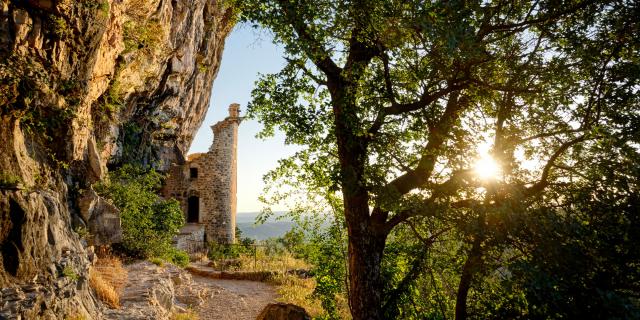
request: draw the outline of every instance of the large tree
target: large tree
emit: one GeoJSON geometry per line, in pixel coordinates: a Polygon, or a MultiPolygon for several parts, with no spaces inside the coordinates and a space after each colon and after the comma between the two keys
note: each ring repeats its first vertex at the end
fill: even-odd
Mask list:
{"type": "MultiPolygon", "coordinates": [[[[585,179],[580,161],[588,152],[593,159],[606,150],[593,147],[612,137],[630,144],[632,152],[638,152],[638,21],[638,5],[625,1],[394,1],[390,0],[362,1],[238,0],[244,18],[272,31],[276,41],[284,46],[287,63],[279,73],[264,76],[258,81],[248,113],[265,124],[265,136],[277,129],[285,131],[288,142],[307,146],[304,150],[284,162],[274,176],[287,177],[292,184],[324,192],[330,203],[341,205],[348,232],[349,305],[354,319],[380,319],[394,303],[386,293],[381,267],[388,235],[400,225],[411,225],[412,221],[440,217],[446,212],[467,223],[463,249],[465,253],[456,290],[455,317],[463,320],[467,315],[467,298],[475,275],[481,270],[493,240],[491,231],[504,223],[494,212],[523,212],[537,204],[554,202],[552,191],[585,179]],[[479,147],[484,145],[501,170],[497,176],[483,177],[475,163],[482,157],[479,147]]],[[[426,247],[452,226],[439,224],[424,241],[426,247]]]]}

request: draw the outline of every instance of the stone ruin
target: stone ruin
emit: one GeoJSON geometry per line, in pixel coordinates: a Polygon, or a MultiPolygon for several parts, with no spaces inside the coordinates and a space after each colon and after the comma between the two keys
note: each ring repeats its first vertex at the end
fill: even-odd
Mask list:
{"type": "Polygon", "coordinates": [[[164,197],[177,199],[180,203],[185,216],[186,225],[182,229],[177,238],[176,246],[180,249],[189,251],[195,245],[203,245],[208,242],[227,243],[235,243],[236,213],[236,199],[237,153],[238,127],[243,118],[239,116],[239,104],[230,104],[229,109],[229,116],[211,127],[214,134],[213,143],[208,152],[191,154],[185,164],[172,164],[168,171],[168,175],[162,191],[164,197]]]}

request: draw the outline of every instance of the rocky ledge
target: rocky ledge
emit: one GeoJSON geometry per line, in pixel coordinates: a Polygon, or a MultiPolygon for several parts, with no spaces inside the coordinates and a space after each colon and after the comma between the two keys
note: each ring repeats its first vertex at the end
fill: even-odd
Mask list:
{"type": "Polygon", "coordinates": [[[216,288],[207,288],[194,283],[190,274],[184,270],[170,264],[161,266],[145,261],[127,266],[128,280],[121,298],[121,309],[108,309],[103,312],[106,319],[120,320],[127,319],[133,320],[154,319],[171,319],[173,315],[186,312],[192,308],[198,308],[216,288]]]}

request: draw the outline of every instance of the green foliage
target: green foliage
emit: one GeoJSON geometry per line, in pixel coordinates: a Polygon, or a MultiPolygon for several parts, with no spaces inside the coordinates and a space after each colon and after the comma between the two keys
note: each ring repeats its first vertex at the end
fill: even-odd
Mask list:
{"type": "Polygon", "coordinates": [[[235,232],[236,238],[238,243],[246,249],[244,250],[250,250],[252,247],[257,242],[253,239],[248,237],[244,237],[242,231],[236,226],[235,232]]]}
{"type": "Polygon", "coordinates": [[[311,236],[309,246],[314,249],[309,251],[308,261],[312,263],[313,267],[311,271],[316,281],[316,285],[313,295],[321,301],[322,308],[326,311],[327,315],[324,319],[340,319],[336,299],[337,294],[346,294],[346,283],[347,279],[346,260],[346,252],[344,252],[344,240],[345,231],[338,225],[333,225],[325,231],[316,232],[311,236]]]}
{"type": "Polygon", "coordinates": [[[160,267],[163,267],[165,262],[169,262],[179,267],[183,268],[189,265],[189,255],[185,252],[176,248],[172,247],[166,250],[161,256],[157,257],[150,257],[148,260],[152,263],[160,267]]]}
{"type": "Polygon", "coordinates": [[[97,10],[99,14],[103,17],[108,17],[109,15],[110,8],[109,3],[107,0],[84,0],[83,2],[82,0],[82,5],[92,10],[97,10]]]}
{"type": "Polygon", "coordinates": [[[236,227],[236,237],[237,243],[233,244],[227,244],[212,242],[209,243],[209,250],[207,254],[210,260],[233,259],[237,259],[241,254],[249,255],[253,255],[254,247],[256,243],[254,239],[243,237],[241,228],[236,227]]]}
{"type": "Polygon", "coordinates": [[[87,228],[85,227],[80,226],[76,228],[74,228],[74,232],[76,232],[81,239],[87,239],[90,234],[87,228]]]}
{"type": "Polygon", "coordinates": [[[283,236],[277,239],[277,242],[281,244],[286,251],[293,253],[296,258],[304,258],[306,251],[306,238],[303,230],[299,228],[294,227],[283,235],[283,236]]]}
{"type": "Polygon", "coordinates": [[[172,239],[184,224],[184,218],[178,201],[174,199],[162,200],[156,193],[160,187],[162,176],[153,170],[147,170],[127,164],[116,170],[111,172],[108,181],[99,183],[94,187],[98,193],[112,200],[115,206],[120,210],[123,233],[123,246],[129,254],[141,257],[169,257],[169,260],[182,263],[182,254],[175,251],[172,246],[172,239]]]}
{"type": "Polygon", "coordinates": [[[197,68],[200,73],[205,73],[208,71],[208,67],[205,61],[205,57],[203,54],[199,53],[196,56],[196,61],[197,68]]]}
{"type": "Polygon", "coordinates": [[[107,91],[105,96],[103,96],[104,101],[103,102],[104,107],[107,111],[111,113],[115,113],[124,107],[124,102],[123,95],[121,91],[120,83],[118,79],[114,79],[111,83],[107,91]]]}
{"type": "Polygon", "coordinates": [[[98,9],[101,14],[108,17],[110,9],[109,2],[105,0],[106,1],[101,1],[99,2],[98,9]]]}
{"type": "Polygon", "coordinates": [[[0,172],[0,188],[12,188],[17,186],[17,185],[22,183],[22,179],[18,176],[7,172],[0,172]]]}
{"type": "Polygon", "coordinates": [[[148,51],[159,47],[162,41],[164,32],[162,26],[158,20],[150,19],[134,19],[124,23],[124,28],[123,35],[125,48],[121,54],[125,54],[139,50],[148,51]]]}
{"type": "Polygon", "coordinates": [[[63,17],[52,15],[50,19],[53,33],[59,38],[62,39],[69,37],[73,32],[69,27],[66,21],[63,17]]]}
{"type": "Polygon", "coordinates": [[[229,244],[219,244],[215,242],[210,242],[208,252],[208,258],[213,261],[217,260],[228,259],[233,259],[237,258],[242,254],[247,254],[252,252],[251,249],[241,245],[229,244]]]}
{"type": "Polygon", "coordinates": [[[510,266],[514,276],[508,280],[509,284],[522,288],[530,305],[530,313],[534,318],[549,315],[555,317],[640,319],[640,301],[636,298],[640,288],[638,269],[640,262],[640,248],[636,245],[640,239],[640,169],[640,153],[618,136],[608,134],[600,143],[586,148],[584,158],[573,167],[581,171],[588,179],[554,191],[553,197],[568,197],[569,201],[559,203],[560,208],[540,200],[523,220],[523,227],[515,234],[521,241],[526,258],[514,261],[510,266]],[[598,150],[607,152],[603,155],[598,150]]]}
{"type": "MultiPolygon", "coordinates": [[[[518,2],[404,1],[244,1],[237,1],[243,20],[268,29],[285,49],[286,64],[279,72],[262,76],[253,91],[247,114],[265,125],[260,137],[272,136],[278,129],[286,134],[286,142],[301,145],[302,149],[264,177],[268,185],[263,200],[268,205],[292,203],[292,217],[304,212],[318,216],[332,212],[347,225],[348,237],[332,245],[319,245],[318,266],[339,267],[339,251],[347,242],[354,261],[348,273],[358,288],[349,287],[353,318],[589,318],[634,318],[638,309],[638,258],[631,242],[636,227],[637,203],[631,195],[638,194],[639,136],[640,41],[636,25],[637,7],[630,2],[607,1],[591,3],[522,1],[518,2]],[[501,169],[500,175],[484,180],[474,167],[483,152],[497,160],[501,169]]],[[[335,278],[326,280],[318,270],[319,291],[328,298],[326,308],[332,309],[330,295],[341,290],[335,278]]]]}
{"type": "Polygon", "coordinates": [[[150,259],[149,257],[149,262],[150,262],[156,265],[156,266],[163,267],[164,265],[164,260],[160,258],[156,257],[151,257],[150,259]]]}
{"type": "Polygon", "coordinates": [[[179,250],[175,248],[171,248],[166,255],[166,259],[171,262],[177,266],[184,268],[184,267],[188,266],[189,262],[190,262],[189,255],[185,252],[181,250],[179,250]]]}
{"type": "Polygon", "coordinates": [[[78,281],[80,277],[79,276],[70,266],[67,266],[63,268],[62,272],[62,276],[66,277],[72,280],[73,281],[78,281]]]}

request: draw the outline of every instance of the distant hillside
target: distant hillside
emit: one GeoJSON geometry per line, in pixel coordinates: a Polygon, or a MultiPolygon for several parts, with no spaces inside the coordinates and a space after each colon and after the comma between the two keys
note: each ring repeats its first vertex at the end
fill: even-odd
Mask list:
{"type": "MultiPolygon", "coordinates": [[[[293,227],[295,223],[287,219],[276,221],[275,218],[271,218],[263,224],[255,225],[255,219],[259,214],[259,212],[240,212],[237,214],[236,221],[237,227],[243,232],[243,236],[257,240],[264,240],[270,238],[282,236],[293,227]]],[[[275,216],[280,216],[282,213],[276,211],[275,216]]]]}
{"type": "Polygon", "coordinates": [[[243,232],[243,237],[251,238],[257,240],[264,240],[269,238],[278,237],[282,236],[293,227],[295,223],[291,221],[268,221],[263,224],[259,225],[255,225],[254,222],[237,222],[237,227],[243,232]]]}

